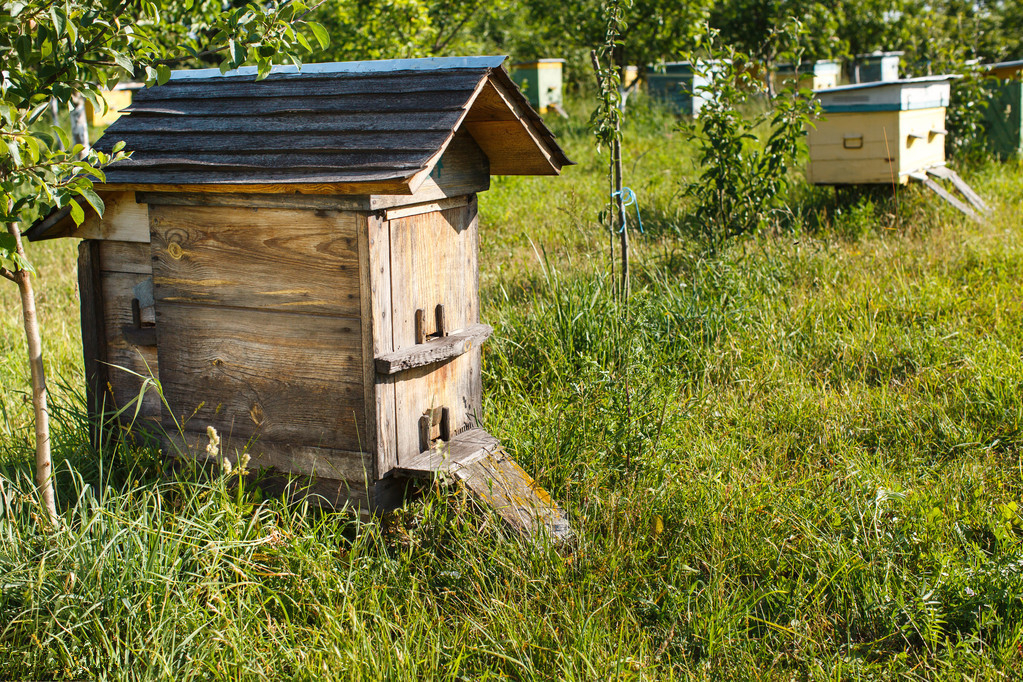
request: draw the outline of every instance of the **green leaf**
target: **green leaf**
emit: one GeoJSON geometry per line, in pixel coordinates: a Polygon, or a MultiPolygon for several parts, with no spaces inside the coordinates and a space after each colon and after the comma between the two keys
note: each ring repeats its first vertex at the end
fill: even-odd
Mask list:
{"type": "Polygon", "coordinates": [[[319,43],[322,49],[326,49],[329,45],[329,35],[326,29],[321,24],[311,21],[307,22],[315,37],[319,43]]]}
{"type": "Polygon", "coordinates": [[[115,154],[119,152],[124,149],[125,145],[125,141],[122,140],[115,143],[111,151],[115,154]]]}
{"type": "Polygon", "coordinates": [[[170,79],[171,75],[171,70],[169,66],[165,64],[161,64],[156,67],[157,75],[157,84],[162,85],[166,83],[170,79]]]}
{"type": "Polygon", "coordinates": [[[16,139],[9,139],[5,140],[9,154],[15,166],[16,167],[21,166],[22,162],[19,147],[16,139]]]}
{"type": "Polygon", "coordinates": [[[84,211],[81,206],[76,200],[72,200],[69,205],[72,218],[75,221],[76,225],[81,225],[84,221],[85,216],[84,211]]]}
{"type": "Polygon", "coordinates": [[[231,59],[234,65],[238,66],[244,63],[246,59],[246,55],[247,51],[244,45],[241,44],[234,40],[230,40],[229,43],[229,50],[231,55],[231,59]]]}
{"type": "Polygon", "coordinates": [[[51,7],[50,14],[53,21],[56,37],[58,38],[66,33],[67,18],[63,11],[55,7],[51,7]]]}
{"type": "Polygon", "coordinates": [[[0,258],[10,259],[11,255],[16,253],[16,241],[13,235],[6,232],[0,232],[0,258]]]}
{"type": "Polygon", "coordinates": [[[122,53],[112,50],[111,55],[117,65],[123,69],[129,74],[134,74],[134,65],[128,57],[122,53]]]}
{"type": "Polygon", "coordinates": [[[76,192],[84,198],[101,218],[105,209],[105,204],[101,197],[90,187],[81,187],[76,189],[76,192]]]}

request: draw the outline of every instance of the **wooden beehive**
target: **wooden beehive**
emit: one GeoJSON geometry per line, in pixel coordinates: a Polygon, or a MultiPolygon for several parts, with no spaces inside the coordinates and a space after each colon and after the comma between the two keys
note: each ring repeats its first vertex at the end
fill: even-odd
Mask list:
{"type": "Polygon", "coordinates": [[[901,58],[904,53],[900,51],[886,52],[880,50],[870,53],[857,55],[854,60],[853,67],[852,82],[858,84],[882,81],[886,82],[899,80],[899,69],[901,58]]]}
{"type": "Polygon", "coordinates": [[[492,331],[479,320],[477,193],[488,189],[490,174],[557,174],[569,161],[501,66],[501,56],[305,65],[301,70],[281,67],[259,82],[250,68],[222,75],[216,69],[176,72],[166,85],[141,90],[124,116],[109,128],[96,147],[108,150],[120,139],[134,155],[109,167],[99,191],[108,205],[102,219],[93,213],[77,228],[64,208],[33,226],[29,238],[80,237],[80,284],[89,409],[95,419],[132,401],[150,374],[159,378],[167,404],[150,389],[140,407],[140,422],[149,422],[169,453],[202,453],[208,425],[218,429],[226,453],[248,447],[253,466],[316,478],[315,490],[333,505],[349,502],[371,510],[396,504],[396,474],[430,473],[459,453],[467,456],[497,442],[481,431],[481,344],[492,331]]]}
{"type": "Polygon", "coordinates": [[[772,74],[772,85],[777,92],[787,85],[795,82],[799,88],[804,88],[815,90],[830,88],[838,86],[841,73],[841,65],[838,61],[824,60],[819,60],[811,64],[800,65],[798,69],[792,64],[782,64],[772,74]]]}
{"type": "Polygon", "coordinates": [[[535,61],[519,63],[512,65],[511,74],[513,80],[522,88],[527,99],[541,114],[547,113],[548,109],[552,107],[562,107],[563,75],[564,59],[540,59],[535,61]]]}
{"type": "Polygon", "coordinates": [[[984,69],[987,74],[997,80],[987,85],[989,92],[988,105],[985,109],[985,122],[990,148],[1000,158],[1004,159],[1023,154],[1023,60],[988,65],[984,69]]]}
{"type": "Polygon", "coordinates": [[[809,132],[809,149],[808,180],[815,184],[887,184],[908,182],[911,175],[945,163],[945,112],[949,98],[951,76],[933,76],[890,82],[877,82],[819,90],[815,94],[820,100],[824,115],[809,132]]]}
{"type": "Polygon", "coordinates": [[[670,62],[648,67],[646,74],[648,91],[651,96],[664,102],[681,114],[696,117],[705,103],[709,101],[711,96],[705,89],[710,83],[710,76],[718,68],[716,60],[705,60],[697,63],[695,67],[691,62],[670,62]]]}

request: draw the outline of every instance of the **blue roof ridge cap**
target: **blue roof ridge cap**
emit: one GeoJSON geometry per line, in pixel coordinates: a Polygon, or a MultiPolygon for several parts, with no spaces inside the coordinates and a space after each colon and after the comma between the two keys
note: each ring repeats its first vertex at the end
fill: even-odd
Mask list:
{"type": "MultiPolygon", "coordinates": [[[[291,64],[273,66],[268,76],[283,75],[312,75],[338,73],[364,74],[369,73],[385,73],[401,71],[424,71],[469,68],[498,68],[505,60],[507,56],[498,55],[494,56],[440,57],[382,60],[373,60],[303,64],[299,67],[291,64]]],[[[171,73],[170,80],[190,80],[247,76],[256,76],[258,71],[256,66],[245,66],[223,73],[217,68],[176,70],[171,73]]]]}

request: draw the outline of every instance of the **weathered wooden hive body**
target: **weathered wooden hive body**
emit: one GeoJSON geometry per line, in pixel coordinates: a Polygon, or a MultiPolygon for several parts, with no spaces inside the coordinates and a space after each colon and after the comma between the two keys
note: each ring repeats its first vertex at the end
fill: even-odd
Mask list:
{"type": "Polygon", "coordinates": [[[123,139],[133,157],[110,166],[98,190],[108,206],[102,219],[93,214],[75,228],[65,208],[32,227],[30,238],[80,237],[80,283],[89,408],[93,416],[124,406],[140,393],[145,376],[159,376],[167,405],[151,390],[141,404],[140,421],[158,425],[167,449],[202,453],[208,425],[218,429],[226,453],[248,446],[254,465],[316,478],[315,490],[333,504],[349,502],[371,509],[396,504],[394,474],[419,468],[441,439],[453,450],[494,440],[478,429],[481,412],[481,344],[492,331],[479,319],[477,193],[488,189],[490,174],[557,174],[569,161],[500,65],[503,57],[478,57],[307,65],[300,70],[281,67],[259,82],[251,70],[176,72],[167,84],[141,90],[126,114],[107,130],[98,147],[108,149],[123,139]]]}
{"type": "Polygon", "coordinates": [[[945,112],[949,100],[951,76],[933,76],[890,82],[883,81],[818,90],[814,94],[820,101],[825,115],[809,132],[809,150],[808,179],[815,184],[888,184],[909,182],[910,176],[945,164],[945,112]]]}

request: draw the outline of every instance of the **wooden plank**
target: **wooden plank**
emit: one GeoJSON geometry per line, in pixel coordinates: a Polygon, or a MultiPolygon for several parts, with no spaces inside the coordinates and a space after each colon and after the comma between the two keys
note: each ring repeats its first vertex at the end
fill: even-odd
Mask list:
{"type": "MultiPolygon", "coordinates": [[[[386,132],[351,134],[294,132],[286,128],[282,131],[262,133],[256,132],[228,132],[206,133],[177,132],[133,133],[130,138],[132,145],[147,157],[156,152],[184,152],[188,154],[242,152],[293,152],[306,149],[305,156],[316,153],[316,158],[322,158],[327,152],[334,152],[334,156],[348,163],[358,162],[368,155],[388,155],[399,159],[420,158],[412,152],[435,152],[448,136],[449,130],[386,132]]],[[[118,163],[118,167],[132,163],[129,159],[118,163]]],[[[297,160],[303,157],[294,154],[297,160]]]]}
{"type": "MultiPolygon", "coordinates": [[[[441,156],[412,180],[410,186],[415,189],[414,196],[415,203],[438,200],[442,198],[464,196],[486,190],[490,184],[490,165],[487,157],[469,133],[461,132],[456,134],[441,156]]],[[[374,196],[373,208],[386,208],[407,203],[398,198],[391,198],[380,200],[374,196]]]]}
{"type": "Polygon", "coordinates": [[[473,324],[464,330],[452,333],[446,336],[377,357],[374,363],[378,374],[390,375],[411,369],[449,361],[479,347],[493,332],[493,328],[485,324],[473,324]]]}
{"type": "Polygon", "coordinates": [[[904,184],[908,183],[908,176],[899,174],[894,162],[890,163],[881,159],[811,161],[808,165],[808,179],[811,183],[839,185],[852,184],[883,184],[890,185],[894,183],[904,184]]]}
{"type": "Polygon", "coordinates": [[[465,195],[440,199],[436,201],[415,204],[386,210],[384,217],[385,220],[393,220],[429,212],[446,210],[463,206],[467,204],[470,199],[465,195]]]}
{"type": "MultiPolygon", "coordinates": [[[[372,481],[372,459],[370,453],[366,452],[297,445],[287,442],[277,442],[261,438],[250,439],[217,432],[221,439],[220,453],[236,465],[242,452],[250,455],[249,469],[253,471],[266,468],[285,473],[313,476],[359,484],[365,487],[372,481]]],[[[206,430],[186,429],[166,434],[171,448],[168,454],[177,457],[188,457],[202,461],[208,459],[207,447],[209,440],[206,430]]]]}
{"type": "Polygon", "coordinates": [[[174,419],[198,430],[212,424],[223,434],[244,437],[257,435],[267,440],[347,450],[363,450],[364,418],[362,335],[360,319],[269,311],[176,304],[157,300],[160,378],[174,420],[165,415],[165,425],[175,429],[174,419]]]}
{"type": "Polygon", "coordinates": [[[556,542],[572,541],[574,535],[565,513],[540,485],[511,459],[503,449],[499,447],[495,451],[486,453],[483,457],[468,465],[457,469],[456,474],[468,491],[485,504],[494,509],[500,518],[512,529],[532,540],[552,540],[556,542]]]}
{"type": "Polygon", "coordinates": [[[151,276],[153,270],[152,259],[148,242],[128,242],[105,240],[100,242],[100,269],[105,272],[119,272],[141,274],[151,276]]]}
{"type": "Polygon", "coordinates": [[[490,160],[492,172],[499,175],[525,174],[558,175],[562,166],[571,163],[556,144],[539,117],[522,99],[504,91],[506,85],[516,88],[506,76],[491,78],[473,101],[464,125],[473,136],[490,160]],[[510,153],[514,158],[506,162],[504,155],[510,153]]]}
{"type": "Polygon", "coordinates": [[[922,172],[911,174],[910,178],[921,183],[955,208],[971,219],[979,223],[983,223],[981,217],[970,207],[954,196],[926,175],[927,174],[922,172]]]}
{"type": "MultiPolygon", "coordinates": [[[[324,112],[343,112],[374,115],[378,112],[414,112],[428,110],[441,112],[464,108],[474,88],[432,92],[428,96],[418,92],[390,92],[385,98],[379,94],[359,94],[315,97],[254,98],[222,99],[214,97],[155,102],[138,101],[126,110],[131,115],[142,114],[160,114],[173,116],[200,115],[214,115],[240,117],[256,117],[266,115],[301,114],[324,112]]],[[[113,125],[109,132],[115,138],[121,137],[113,125]]],[[[243,129],[245,124],[238,124],[238,128],[243,129]]]]}
{"type": "MultiPolygon", "coordinates": [[[[384,181],[367,181],[357,178],[348,180],[332,177],[325,181],[308,181],[299,177],[280,176],[283,180],[261,174],[257,181],[246,182],[244,177],[232,177],[228,182],[221,178],[192,173],[181,174],[185,181],[162,177],[157,180],[148,176],[141,181],[133,179],[139,174],[125,173],[125,181],[119,181],[115,178],[103,187],[112,190],[126,190],[146,192],[225,193],[354,195],[397,194],[411,195],[412,191],[408,185],[409,178],[395,178],[384,181]]],[[[170,175],[163,171],[164,176],[170,175]]]]}
{"type": "Polygon", "coordinates": [[[427,103],[433,93],[454,90],[472,90],[487,74],[487,69],[451,70],[414,74],[369,73],[333,74],[316,77],[305,76],[300,81],[281,79],[234,81],[217,78],[202,81],[172,80],[158,87],[146,88],[138,92],[135,101],[144,102],[202,98],[226,99],[231,98],[297,98],[373,94],[389,96],[396,92],[419,93],[427,103]]]}
{"type": "Polygon", "coordinates": [[[218,138],[200,137],[187,141],[182,136],[160,135],[155,136],[166,141],[157,149],[142,147],[129,159],[118,162],[112,169],[117,172],[165,169],[178,172],[261,168],[278,172],[329,173],[339,171],[364,174],[384,173],[384,177],[392,177],[397,172],[421,169],[439,146],[420,146],[403,148],[323,149],[304,150],[275,147],[265,141],[258,145],[240,146],[236,140],[231,140],[231,146],[220,147],[218,138]],[[204,145],[198,150],[195,145],[204,145]]]}
{"type": "Polygon", "coordinates": [[[927,174],[937,177],[950,180],[956,188],[967,200],[976,209],[984,213],[989,213],[991,209],[979,194],[975,191],[952,169],[945,166],[939,166],[927,169],[927,174]]]}
{"type": "Polygon", "coordinates": [[[377,355],[390,352],[393,348],[391,246],[390,223],[376,215],[366,216],[366,261],[368,268],[364,297],[370,307],[370,317],[364,316],[372,330],[372,343],[366,349],[372,349],[372,353],[367,352],[364,358],[364,379],[369,387],[371,381],[374,399],[372,403],[367,403],[367,410],[375,411],[376,477],[380,479],[387,475],[396,464],[395,387],[393,377],[377,375],[371,359],[377,355]]]}
{"type": "Polygon", "coordinates": [[[375,322],[373,314],[373,276],[370,253],[368,215],[358,214],[356,224],[358,243],[360,311],[362,338],[362,375],[366,430],[364,435],[365,449],[372,453],[369,463],[369,482],[375,481],[379,478],[376,455],[379,441],[377,423],[376,378],[373,371],[373,341],[375,322]]]}
{"type": "MultiPolygon", "coordinates": [[[[476,219],[476,203],[474,198],[466,207],[391,221],[392,309],[395,352],[415,345],[415,310],[420,309],[433,311],[439,303],[445,306],[448,326],[460,330],[478,322],[478,225],[476,219]]],[[[395,420],[397,432],[397,460],[399,464],[421,452],[418,427],[419,419],[425,410],[447,406],[452,433],[456,433],[473,424],[481,412],[480,349],[476,348],[444,364],[412,369],[395,375],[395,420]]]]}
{"type": "Polygon", "coordinates": [[[82,225],[72,231],[69,236],[82,239],[98,239],[128,242],[148,242],[149,238],[147,206],[136,204],[133,192],[108,190],[97,184],[96,189],[105,200],[105,211],[102,220],[93,213],[82,225]]]}
{"type": "Polygon", "coordinates": [[[158,301],[244,307],[360,318],[361,313],[356,215],[346,212],[224,207],[189,207],[153,205],[150,212],[155,293],[158,301]]]}
{"type": "MultiPolygon", "coordinates": [[[[106,358],[106,378],[110,391],[107,396],[107,406],[120,409],[137,400],[147,379],[158,377],[158,355],[155,347],[138,346],[125,336],[124,329],[133,326],[132,301],[136,296],[135,288],[150,278],[144,273],[116,272],[102,272],[101,283],[103,298],[103,325],[105,330],[106,358]]],[[[162,412],[161,400],[155,387],[148,387],[143,396],[139,415],[145,419],[158,419],[162,412]]]]}
{"type": "Polygon", "coordinates": [[[394,470],[394,474],[415,478],[431,480],[437,476],[456,476],[458,469],[471,465],[489,453],[496,451],[500,444],[498,440],[481,428],[472,428],[455,435],[448,441],[440,444],[434,448],[411,457],[394,470]]]}
{"type": "Polygon", "coordinates": [[[101,422],[102,400],[108,382],[106,359],[106,335],[103,312],[104,306],[101,276],[99,267],[100,259],[99,242],[92,240],[85,240],[79,246],[78,269],[78,279],[81,316],[84,367],[86,383],[86,402],[88,415],[93,422],[90,426],[90,440],[95,448],[100,446],[101,432],[98,427],[101,422]]]}
{"type": "MultiPolygon", "coordinates": [[[[301,133],[305,132],[342,135],[357,135],[368,132],[389,131],[401,131],[452,130],[463,113],[460,109],[444,111],[377,112],[370,115],[363,113],[351,113],[333,110],[319,113],[253,117],[246,120],[244,129],[251,133],[273,133],[285,130],[291,133],[301,133]]],[[[159,117],[140,115],[124,117],[118,124],[115,135],[146,132],[151,133],[199,133],[236,132],[240,129],[236,117],[223,117],[215,114],[159,117]]]]}
{"type": "Polygon", "coordinates": [[[242,194],[194,192],[187,193],[177,192],[140,192],[136,194],[138,201],[152,205],[183,206],[226,206],[252,208],[272,208],[306,210],[350,211],[371,210],[369,197],[360,196],[350,197],[283,194],[278,195],[242,194]]]}

